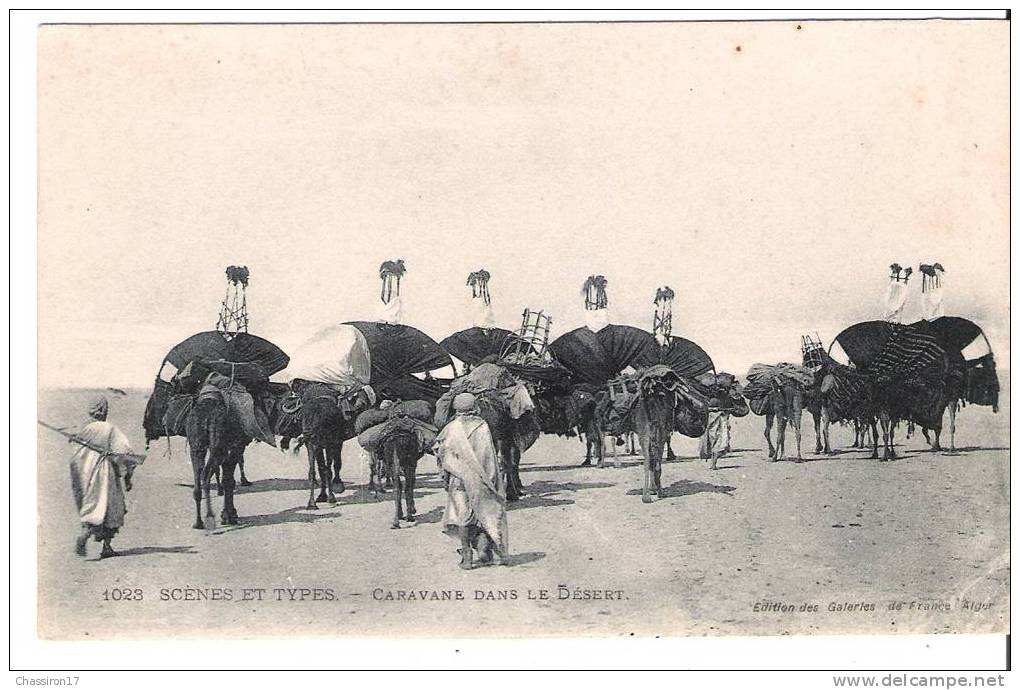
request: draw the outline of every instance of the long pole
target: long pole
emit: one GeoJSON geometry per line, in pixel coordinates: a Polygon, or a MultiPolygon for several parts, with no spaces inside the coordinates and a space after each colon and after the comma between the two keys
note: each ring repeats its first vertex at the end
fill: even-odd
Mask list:
{"type": "Polygon", "coordinates": [[[132,453],[112,453],[109,449],[98,446],[82,439],[75,434],[70,433],[63,429],[37,419],[38,424],[43,427],[56,432],[69,439],[69,441],[90,449],[104,455],[112,455],[130,459],[140,464],[145,460],[146,456],[132,453]]]}

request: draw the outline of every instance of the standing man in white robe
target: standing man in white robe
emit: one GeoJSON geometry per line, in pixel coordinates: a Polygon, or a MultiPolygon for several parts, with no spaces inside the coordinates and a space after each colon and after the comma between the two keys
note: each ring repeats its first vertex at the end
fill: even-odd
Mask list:
{"type": "Polygon", "coordinates": [[[448,498],[443,520],[444,527],[450,534],[459,537],[461,544],[461,569],[471,569],[475,567],[474,551],[478,553],[478,564],[505,565],[509,549],[505,483],[488,425],[477,413],[475,396],[469,393],[459,393],[453,400],[454,417],[442,430],[436,440],[436,455],[441,469],[449,478],[447,488],[448,498]]]}
{"type": "Polygon", "coordinates": [[[124,455],[132,452],[127,438],[118,428],[106,421],[109,406],[105,397],[99,396],[89,405],[88,414],[93,420],[80,430],[71,441],[78,446],[70,460],[70,471],[72,490],[81,521],[81,531],[76,540],[75,553],[85,557],[87,540],[91,537],[104,543],[100,557],[105,558],[117,555],[110,542],[124,522],[124,517],[127,511],[123,489],[131,490],[131,477],[138,460],[124,455]]]}

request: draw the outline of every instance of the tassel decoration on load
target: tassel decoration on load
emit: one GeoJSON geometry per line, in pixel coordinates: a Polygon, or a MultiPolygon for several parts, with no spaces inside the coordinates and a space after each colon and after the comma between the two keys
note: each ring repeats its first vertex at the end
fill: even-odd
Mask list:
{"type": "Polygon", "coordinates": [[[903,282],[904,284],[908,283],[909,279],[912,274],[913,270],[910,266],[904,269],[899,263],[894,263],[890,265],[890,279],[895,282],[903,282]]]}
{"type": "Polygon", "coordinates": [[[666,342],[671,337],[672,325],[672,305],[675,293],[668,285],[657,289],[654,301],[655,309],[653,316],[653,335],[660,337],[666,342]]]}
{"type": "Polygon", "coordinates": [[[927,292],[941,287],[941,277],[945,270],[939,262],[932,264],[921,264],[918,269],[922,274],[922,292],[927,292]]]}
{"type": "Polygon", "coordinates": [[[903,268],[899,263],[892,263],[890,267],[889,282],[885,295],[884,314],[883,318],[890,323],[902,323],[903,315],[903,309],[906,303],[908,295],[907,284],[913,271],[911,267],[903,268]]]}
{"type": "Polygon", "coordinates": [[[608,307],[608,300],[606,292],[607,280],[603,275],[591,275],[586,280],[581,291],[585,294],[585,306],[586,310],[593,310],[604,309],[608,307]]]}
{"type": "Polygon", "coordinates": [[[488,285],[491,276],[489,272],[484,269],[480,269],[469,274],[466,284],[472,288],[472,299],[482,299],[486,305],[491,304],[491,300],[488,285]]]}
{"type": "Polygon", "coordinates": [[[228,341],[240,333],[247,333],[249,323],[246,300],[246,289],[249,283],[250,273],[246,266],[235,266],[231,265],[225,271],[227,282],[226,294],[222,302],[216,328],[228,341]]]}
{"type": "Polygon", "coordinates": [[[395,261],[385,261],[381,264],[379,274],[382,281],[381,296],[381,300],[383,304],[389,304],[393,298],[400,296],[400,283],[401,277],[406,273],[406,268],[403,260],[399,259],[395,261]]]}

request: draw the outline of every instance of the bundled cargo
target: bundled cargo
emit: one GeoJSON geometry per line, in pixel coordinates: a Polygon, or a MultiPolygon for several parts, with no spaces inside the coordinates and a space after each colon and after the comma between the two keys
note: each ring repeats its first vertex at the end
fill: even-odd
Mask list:
{"type": "Polygon", "coordinates": [[[743,388],[734,375],[726,372],[721,372],[717,374],[709,373],[697,378],[708,398],[710,410],[721,412],[737,417],[742,417],[748,414],[749,408],[743,394],[743,388]]]}
{"type": "Polygon", "coordinates": [[[654,391],[671,393],[676,396],[675,417],[675,429],[685,435],[693,437],[701,435],[707,422],[707,414],[710,407],[710,399],[705,388],[694,381],[681,376],[665,364],[657,364],[617,378],[607,384],[607,390],[602,395],[597,409],[605,434],[618,436],[633,429],[632,414],[642,395],[647,395],[654,391]]]}
{"type": "Polygon", "coordinates": [[[375,451],[388,439],[396,435],[413,434],[418,440],[419,452],[424,453],[430,449],[435,440],[438,430],[431,422],[433,415],[432,405],[423,400],[397,402],[384,409],[374,409],[365,411],[357,417],[355,425],[360,445],[371,452],[375,451]]]}
{"type": "Polygon", "coordinates": [[[525,385],[518,382],[506,368],[492,363],[483,363],[467,374],[456,379],[452,382],[449,390],[437,400],[434,421],[436,426],[442,428],[450,420],[453,399],[458,393],[467,392],[478,396],[484,393],[494,394],[501,411],[514,420],[520,419],[524,414],[534,409],[534,404],[525,385]]]}
{"type": "Polygon", "coordinates": [[[743,391],[744,395],[750,400],[769,396],[774,384],[782,386],[793,383],[804,391],[814,385],[814,373],[809,369],[803,366],[784,362],[774,365],[769,365],[758,363],[751,366],[746,376],[748,382],[743,391]]]}

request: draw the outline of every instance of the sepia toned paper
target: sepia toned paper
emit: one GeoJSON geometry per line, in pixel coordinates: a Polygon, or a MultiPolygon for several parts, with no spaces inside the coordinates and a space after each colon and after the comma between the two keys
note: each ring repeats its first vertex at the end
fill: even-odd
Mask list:
{"type": "MultiPolygon", "coordinates": [[[[38,433],[38,635],[45,639],[353,637],[583,637],[1006,632],[1009,628],[1009,106],[1008,22],[949,20],[400,25],[44,25],[38,29],[38,417],[56,427],[82,426],[96,394],[109,399],[109,418],[147,459],[135,471],[114,559],[73,553],[80,520],[68,481],[68,439],[41,427],[38,433]],[[354,438],[344,445],[339,502],[310,511],[307,455],[251,444],[244,455],[250,486],[237,488],[238,525],[224,525],[214,488],[212,517],[196,530],[189,449],[181,436],[146,443],[141,420],[163,358],[174,345],[217,324],[227,266],[248,266],[248,329],[292,354],[324,326],[381,319],[379,264],[403,259],[400,319],[439,342],[480,318],[465,278],[482,267],[491,273],[491,322],[515,330],[526,308],[550,315],[552,340],[588,323],[582,289],[587,276],[607,277],[608,323],[652,329],[657,287],[674,289],[672,333],[698,343],[715,366],[742,379],[754,363],[800,362],[802,335],[829,344],[853,323],[882,319],[890,265],[943,264],[944,313],[978,323],[998,365],[999,407],[968,405],[957,414],[953,453],[929,450],[920,430],[897,429],[899,461],[884,463],[853,447],[850,426],[831,427],[834,456],[816,452],[811,415],[803,413],[802,462],[769,462],[761,416],[733,417],[731,449],[713,470],[699,455],[699,440],[674,433],[660,497],[642,503],[643,458],[606,439],[607,467],[581,467],[586,446],[576,437],[542,436],[520,459],[525,496],[508,506],[509,565],[460,570],[457,541],[442,532],[447,490],[431,453],[417,463],[417,521],[392,530],[393,495],[370,492],[368,456],[354,438]]],[[[902,322],[922,319],[921,276],[909,281],[902,322]]]]}

